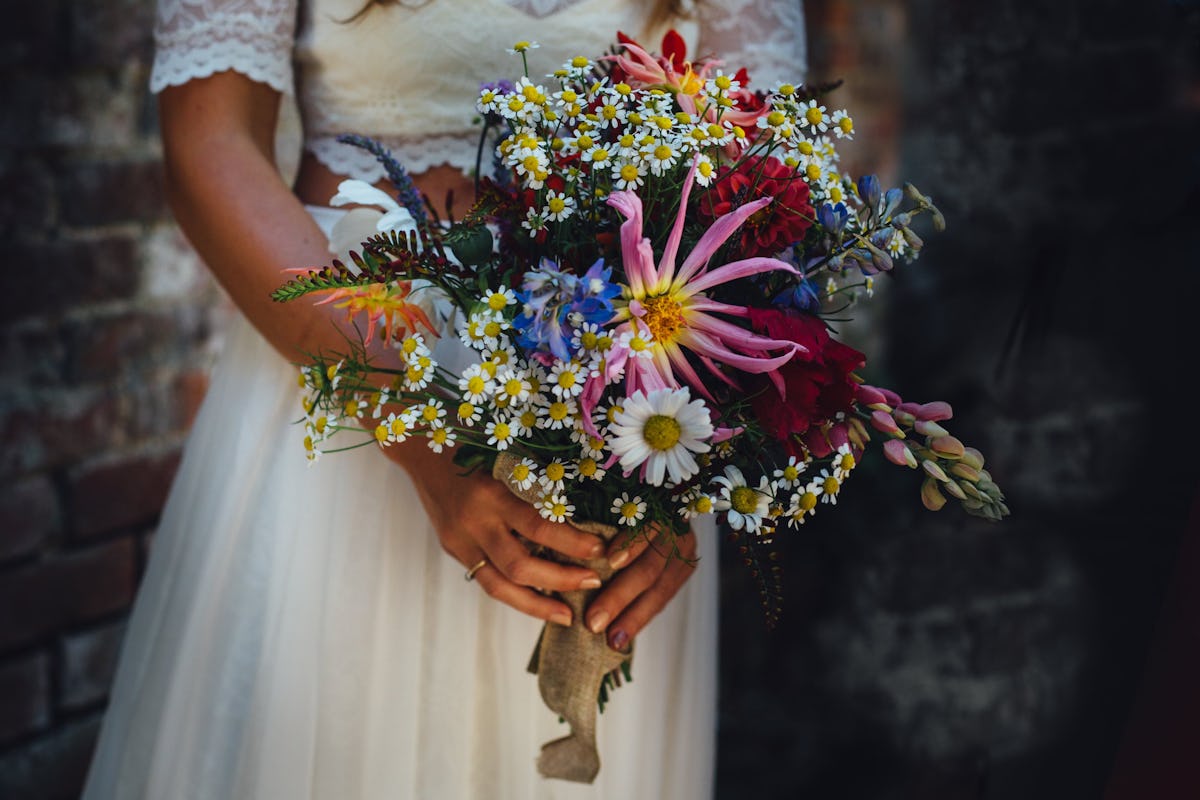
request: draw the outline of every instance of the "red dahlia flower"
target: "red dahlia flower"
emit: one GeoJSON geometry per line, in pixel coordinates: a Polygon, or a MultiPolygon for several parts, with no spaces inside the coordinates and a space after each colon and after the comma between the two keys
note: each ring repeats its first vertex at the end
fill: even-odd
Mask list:
{"type": "Polygon", "coordinates": [[[752,157],[743,160],[731,171],[726,167],[700,202],[700,212],[707,217],[716,218],[745,203],[763,197],[773,197],[774,201],[757,212],[742,227],[739,243],[739,254],[744,257],[775,256],[804,237],[815,215],[810,199],[809,185],[792,170],[774,157],[752,157]]]}
{"type": "Polygon", "coordinates": [[[789,310],[749,308],[749,320],[754,330],[773,339],[792,341],[802,346],[777,373],[784,386],[783,394],[764,376],[757,378],[751,402],[754,412],[766,431],[782,442],[790,455],[803,456],[803,448],[796,439],[853,407],[857,383],[849,376],[865,363],[865,355],[829,336],[824,322],[815,315],[789,310]]]}

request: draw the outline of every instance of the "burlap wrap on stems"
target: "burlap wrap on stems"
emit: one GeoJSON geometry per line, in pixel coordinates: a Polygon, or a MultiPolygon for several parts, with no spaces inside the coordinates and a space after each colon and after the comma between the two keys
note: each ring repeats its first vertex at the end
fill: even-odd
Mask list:
{"type": "MultiPolygon", "coordinates": [[[[591,784],[600,770],[600,760],[596,744],[597,699],[604,676],[632,658],[632,642],[628,654],[609,648],[605,634],[594,634],[583,625],[584,610],[598,589],[553,593],[571,607],[573,622],[568,628],[548,622],[543,627],[529,665],[529,671],[537,674],[540,693],[547,707],[562,717],[570,726],[571,734],[544,744],[537,762],[538,773],[546,777],[591,784]]],[[[532,504],[540,503],[540,493],[534,488],[522,490],[511,481],[512,469],[521,459],[503,451],[498,456],[493,469],[493,477],[505,484],[515,495],[532,504]]],[[[606,558],[577,560],[547,550],[542,556],[564,563],[583,566],[596,571],[602,581],[607,581],[613,573],[606,558]]],[[[616,526],[572,520],[574,526],[610,541],[618,532],[616,526]]]]}

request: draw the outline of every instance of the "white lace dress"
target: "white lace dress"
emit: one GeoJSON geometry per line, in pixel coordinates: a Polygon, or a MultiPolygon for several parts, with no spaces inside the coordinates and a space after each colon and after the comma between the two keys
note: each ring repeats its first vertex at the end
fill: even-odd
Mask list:
{"type": "MultiPolygon", "coordinates": [[[[333,455],[309,469],[300,446],[295,372],[244,319],[231,329],[170,496],[129,626],[112,696],[84,793],[85,800],[341,800],[599,798],[702,798],[710,796],[714,769],[716,685],[716,538],[711,526],[699,527],[702,562],[694,578],[638,638],[633,682],[619,689],[598,722],[602,770],[591,787],[542,779],[533,765],[541,744],[564,733],[525,668],[541,624],[487,598],[443,552],[404,473],[369,448],[333,455]]],[[[386,141],[414,173],[436,163],[471,164],[476,143],[468,109],[479,81],[511,76],[516,64],[502,51],[520,38],[540,41],[535,61],[549,71],[571,55],[600,53],[618,29],[639,33],[646,5],[638,0],[443,0],[372,9],[360,23],[342,23],[362,6],[356,0],[160,0],[153,90],[231,68],[286,93],[297,92],[309,150],[343,174],[377,178],[375,163],[333,140],[339,132],[359,133],[386,141]],[[453,117],[437,118],[437,98],[450,97],[453,117]]],[[[798,2],[734,1],[706,10],[699,25],[680,25],[694,52],[717,51],[751,67],[759,85],[800,74],[804,40],[798,2]]],[[[314,217],[328,232],[338,213],[314,208],[314,217]]]]}

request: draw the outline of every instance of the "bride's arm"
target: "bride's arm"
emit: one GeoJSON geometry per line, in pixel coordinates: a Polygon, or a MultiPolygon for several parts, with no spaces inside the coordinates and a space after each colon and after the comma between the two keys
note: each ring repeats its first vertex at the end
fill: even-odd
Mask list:
{"type": "MultiPolygon", "coordinates": [[[[283,282],[282,268],[325,265],[329,260],[327,240],[275,169],[273,144],[279,92],[232,70],[165,88],[158,97],[169,203],[183,231],[240,310],[285,358],[298,361],[304,352],[337,351],[346,342],[328,308],[304,303],[275,303],[269,294],[283,282]]],[[[594,557],[604,550],[598,538],[567,525],[548,522],[489,476],[462,477],[449,455],[433,454],[422,441],[414,440],[383,451],[411,475],[445,550],[466,566],[486,557],[490,566],[478,572],[477,581],[494,598],[535,617],[563,623],[571,620],[569,607],[529,587],[563,590],[591,587],[595,572],[532,557],[510,531],[576,558],[594,557]]]]}

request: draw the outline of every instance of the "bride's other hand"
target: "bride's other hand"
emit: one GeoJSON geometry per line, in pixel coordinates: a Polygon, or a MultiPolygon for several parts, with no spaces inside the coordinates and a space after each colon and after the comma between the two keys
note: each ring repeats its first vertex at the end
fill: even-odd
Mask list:
{"type": "Polygon", "coordinates": [[[505,486],[485,473],[464,474],[448,455],[434,453],[417,441],[387,449],[408,470],[439,538],[442,548],[468,569],[486,558],[486,563],[474,573],[474,579],[489,596],[531,616],[566,626],[572,622],[570,606],[537,590],[569,591],[599,587],[599,575],[591,569],[561,564],[534,556],[513,532],[534,543],[576,559],[592,559],[604,556],[606,546],[600,537],[542,518],[533,506],[512,494],[505,486]]]}
{"type": "Polygon", "coordinates": [[[673,553],[670,537],[649,532],[617,537],[609,547],[609,563],[619,569],[588,607],[585,619],[586,626],[595,633],[607,632],[608,644],[614,649],[624,651],[636,636],[671,600],[696,569],[697,547],[695,533],[689,530],[687,534],[675,538],[676,549],[673,553]]]}

